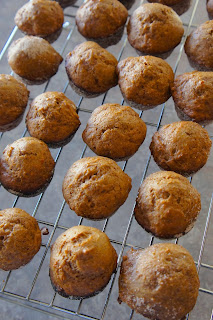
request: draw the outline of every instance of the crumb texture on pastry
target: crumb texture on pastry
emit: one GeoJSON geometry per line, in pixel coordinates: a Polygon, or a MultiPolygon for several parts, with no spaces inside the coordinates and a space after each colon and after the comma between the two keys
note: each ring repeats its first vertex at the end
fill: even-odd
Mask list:
{"type": "Polygon", "coordinates": [[[129,57],[119,62],[117,68],[118,78],[118,82],[122,93],[127,100],[149,107],[156,106],[163,103],[167,101],[171,95],[170,86],[173,84],[174,76],[173,70],[167,62],[160,58],[152,56],[142,56],[138,57],[129,57]]]}
{"type": "Polygon", "coordinates": [[[186,73],[180,75],[176,78],[172,87],[172,95],[175,103],[175,107],[181,111],[192,120],[200,123],[213,120],[213,84],[213,72],[206,72],[195,71],[186,73]]]}
{"type": "Polygon", "coordinates": [[[25,36],[14,41],[9,48],[8,53],[8,62],[10,66],[15,73],[21,77],[30,81],[41,81],[46,80],[53,76],[57,71],[59,66],[63,60],[60,54],[45,40],[41,38],[33,36],[25,36]]]}
{"type": "Polygon", "coordinates": [[[165,125],[158,131],[153,135],[152,140],[150,145],[150,149],[153,157],[155,161],[159,166],[165,170],[173,171],[187,176],[196,172],[204,166],[207,162],[211,147],[212,143],[207,131],[203,128],[197,123],[190,121],[180,121],[165,125]]]}
{"type": "Polygon", "coordinates": [[[51,247],[50,266],[50,276],[52,284],[58,293],[75,298],[86,297],[92,296],[102,290],[106,286],[110,279],[112,274],[116,268],[117,262],[117,254],[110,242],[106,234],[95,228],[83,226],[82,225],[70,228],[59,236],[51,247]]]}
{"type": "Polygon", "coordinates": [[[41,232],[39,228],[38,224],[35,218],[30,216],[27,212],[21,209],[15,208],[9,208],[0,211],[0,268],[7,271],[17,269],[20,267],[29,263],[34,256],[39,250],[41,245],[41,232]]]}
{"type": "Polygon", "coordinates": [[[88,41],[79,45],[71,52],[67,54],[65,63],[67,74],[70,80],[78,87],[84,90],[89,93],[102,93],[117,85],[117,80],[118,82],[116,71],[117,61],[115,57],[105,49],[100,46],[94,42],[88,41]]]}
{"type": "Polygon", "coordinates": [[[213,20],[210,20],[205,22],[192,31],[188,37],[187,37],[184,48],[187,55],[190,61],[195,64],[196,68],[197,69],[207,71],[213,71],[213,31],[212,33],[213,27],[213,20]]]}
{"type": "Polygon", "coordinates": [[[116,0],[86,0],[83,4],[77,11],[76,16],[76,23],[79,31],[84,37],[91,38],[102,38],[107,37],[115,33],[120,27],[124,26],[128,16],[128,12],[121,2],[116,0]]]}
{"type": "Polygon", "coordinates": [[[29,35],[44,37],[54,33],[62,27],[64,21],[64,17],[63,10],[58,2],[54,1],[42,0],[31,0],[18,10],[15,16],[15,22],[19,29],[25,33],[29,35]]]}
{"type": "Polygon", "coordinates": [[[131,16],[127,27],[128,39],[131,45],[136,49],[144,53],[151,54],[159,54],[167,52],[171,50],[179,44],[181,40],[184,33],[183,25],[181,20],[174,10],[169,7],[159,3],[147,3],[143,4],[136,9],[131,16]]]}
{"type": "Polygon", "coordinates": [[[132,156],[138,149],[144,140],[146,135],[146,125],[135,111],[128,106],[122,106],[118,104],[104,104],[94,110],[82,135],[84,141],[96,154],[114,159],[114,160],[121,159],[132,156]]]}
{"type": "Polygon", "coordinates": [[[79,116],[76,111],[76,107],[74,103],[69,99],[61,92],[46,92],[36,97],[32,102],[30,108],[26,117],[26,124],[30,135],[43,141],[46,143],[58,143],[66,139],[71,135],[75,133],[78,128],[80,124],[79,116]]]}
{"type": "Polygon", "coordinates": [[[146,230],[158,237],[165,238],[175,238],[184,234],[191,229],[201,209],[201,202],[200,195],[196,189],[191,185],[187,178],[186,178],[181,175],[171,171],[160,171],[152,174],[147,177],[142,184],[139,189],[134,212],[135,212],[135,217],[138,223],[146,230]]]}
{"type": "Polygon", "coordinates": [[[11,144],[7,145],[0,160],[0,180],[3,186],[9,191],[13,193],[19,193],[27,196],[35,193],[47,185],[50,181],[53,175],[55,163],[49,150],[46,144],[40,140],[36,138],[30,137],[25,137],[15,141],[11,144]]]}
{"type": "Polygon", "coordinates": [[[199,279],[194,261],[191,255],[186,249],[179,245],[167,243],[153,245],[143,250],[129,250],[123,258],[119,280],[119,299],[127,304],[132,309],[146,317],[153,320],[181,320],[189,312],[193,309],[197,299],[199,287],[199,279]]]}
{"type": "Polygon", "coordinates": [[[104,157],[97,156],[93,157],[89,157],[78,160],[71,166],[66,175],[63,182],[63,195],[70,208],[76,212],[76,214],[89,219],[97,219],[97,220],[106,218],[112,215],[126,200],[131,189],[131,178],[125,173],[122,170],[115,161],[104,157]]]}

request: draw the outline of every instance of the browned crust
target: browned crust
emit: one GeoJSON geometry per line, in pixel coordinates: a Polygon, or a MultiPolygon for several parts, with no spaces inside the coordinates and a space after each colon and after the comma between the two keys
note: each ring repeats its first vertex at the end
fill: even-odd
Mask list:
{"type": "Polygon", "coordinates": [[[74,103],[69,99],[61,92],[53,91],[49,92],[46,92],[37,96],[32,102],[30,108],[26,117],[26,124],[30,135],[43,141],[49,145],[56,147],[60,145],[64,145],[65,142],[70,140],[80,125],[79,117],[76,111],[76,107],[74,103]]]}
{"type": "Polygon", "coordinates": [[[70,208],[75,211],[77,215],[90,219],[97,220],[104,219],[112,215],[126,200],[131,189],[131,178],[125,173],[120,168],[115,161],[104,157],[97,156],[95,157],[88,157],[77,161],[71,166],[66,175],[63,182],[63,195],[70,208]]]}
{"type": "Polygon", "coordinates": [[[28,90],[22,82],[18,81],[13,77],[5,74],[1,74],[0,77],[0,130],[3,131],[11,130],[21,122],[24,112],[28,102],[29,92],[28,90]]]}
{"type": "Polygon", "coordinates": [[[213,89],[213,72],[203,72],[195,71],[193,72],[185,73],[181,75],[176,78],[172,87],[172,94],[175,104],[176,109],[178,113],[178,116],[182,118],[182,120],[191,120],[200,123],[206,123],[213,120],[213,97],[212,93],[213,89]]]}
{"type": "Polygon", "coordinates": [[[129,57],[119,62],[117,66],[118,80],[119,85],[122,93],[125,98],[131,105],[143,110],[152,108],[167,101],[171,95],[170,87],[173,83],[174,78],[174,74],[172,69],[169,64],[160,58],[151,56],[141,56],[139,57],[129,57]]]}
{"type": "Polygon", "coordinates": [[[206,21],[205,23],[201,24],[198,28],[191,32],[191,34],[187,37],[184,48],[190,62],[198,68],[197,70],[204,71],[212,71],[213,69],[213,32],[212,34],[213,26],[213,21],[206,21]]]}
{"type": "Polygon", "coordinates": [[[164,126],[158,131],[153,135],[152,140],[150,146],[150,150],[153,157],[158,166],[165,170],[174,171],[177,173],[187,176],[196,172],[204,166],[208,159],[212,143],[207,131],[198,124],[194,122],[188,121],[182,121],[176,122],[164,126]]]}
{"type": "Polygon", "coordinates": [[[180,42],[184,33],[184,29],[181,21],[179,17],[174,10],[167,6],[157,3],[148,3],[142,5],[135,10],[132,15],[128,23],[127,27],[128,39],[131,45],[136,49],[144,53],[149,54],[157,54],[167,52],[177,46],[180,42]]]}
{"type": "Polygon", "coordinates": [[[45,143],[35,138],[28,137],[26,138],[22,138],[16,141],[9,145],[4,149],[3,154],[0,160],[0,180],[5,189],[14,194],[28,197],[36,195],[42,192],[47,186],[50,182],[52,178],[54,171],[55,163],[47,146],[45,143]]]}
{"type": "Polygon", "coordinates": [[[56,1],[40,0],[33,0],[28,2],[17,11],[15,18],[15,22],[20,30],[26,34],[35,36],[44,37],[44,38],[53,34],[54,34],[61,29],[64,21],[64,17],[63,10],[60,6],[56,1]]]}
{"type": "Polygon", "coordinates": [[[122,106],[118,104],[105,104],[95,109],[92,114],[82,135],[83,140],[90,148],[94,152],[98,155],[107,157],[117,161],[121,161],[130,157],[136,152],[145,139],[146,133],[146,125],[135,111],[128,106],[122,106]]]}
{"type": "Polygon", "coordinates": [[[172,171],[161,171],[152,174],[145,179],[139,189],[134,211],[137,222],[147,231],[160,238],[177,238],[185,234],[190,231],[194,224],[201,209],[201,204],[200,195],[197,191],[186,178],[172,171]]]}
{"type": "Polygon", "coordinates": [[[10,47],[8,53],[8,62],[14,72],[19,76],[23,78],[32,83],[37,82],[43,82],[55,75],[58,70],[59,66],[63,60],[60,54],[45,40],[41,38],[32,36],[26,36],[13,42],[10,47]]]}
{"type": "MultiPolygon", "coordinates": [[[[99,289],[96,291],[90,294],[86,295],[79,296],[77,295],[68,295],[65,290],[61,288],[56,284],[54,282],[52,278],[52,273],[50,268],[49,271],[49,275],[52,287],[53,287],[54,291],[58,293],[60,295],[65,298],[68,298],[72,300],[76,300],[87,299],[93,297],[97,295],[105,289],[105,288],[108,284],[110,282],[111,278],[109,278],[108,282],[99,289]]],[[[115,271],[116,270],[112,271],[115,272],[115,271]]]]}
{"type": "Polygon", "coordinates": [[[54,290],[63,296],[75,299],[87,298],[95,295],[102,290],[110,280],[112,274],[115,270],[117,265],[117,254],[110,242],[106,234],[95,228],[83,226],[76,226],[69,229],[58,237],[51,248],[50,265],[50,277],[54,290]]]}
{"type": "Polygon", "coordinates": [[[116,86],[118,81],[116,71],[117,61],[115,57],[110,53],[104,49],[94,42],[88,41],[77,46],[72,52],[68,53],[66,57],[65,64],[66,70],[68,77],[73,84],[81,90],[81,92],[85,92],[86,96],[91,95],[98,95],[108,90],[112,87],[116,86]]]}
{"type": "Polygon", "coordinates": [[[199,279],[195,265],[192,257],[186,249],[178,245],[169,243],[162,243],[153,245],[143,250],[129,250],[123,258],[119,280],[119,300],[124,302],[132,309],[146,317],[153,320],[171,320],[184,319],[185,315],[192,310],[197,300],[199,287],[199,279]]]}
{"type": "Polygon", "coordinates": [[[41,232],[39,228],[38,224],[35,218],[31,217],[28,213],[21,209],[15,208],[11,208],[0,211],[0,268],[4,270],[13,270],[18,268],[29,263],[34,256],[39,250],[41,245],[41,232]]]}

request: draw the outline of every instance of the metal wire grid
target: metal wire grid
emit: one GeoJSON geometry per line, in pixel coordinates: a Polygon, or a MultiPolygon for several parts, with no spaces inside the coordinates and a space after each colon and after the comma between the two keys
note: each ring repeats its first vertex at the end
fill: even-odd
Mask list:
{"type": "MultiPolygon", "coordinates": [[[[98,320],[103,320],[107,309],[113,287],[121,262],[125,248],[131,247],[142,248],[126,242],[129,234],[133,219],[134,213],[134,206],[128,222],[123,241],[119,241],[111,239],[109,240],[120,247],[118,258],[118,266],[110,281],[108,292],[102,310],[102,314],[99,318],[88,315],[81,312],[81,308],[83,300],[80,300],[76,311],[61,307],[54,304],[57,294],[54,292],[50,303],[49,303],[31,298],[31,294],[35,285],[47,254],[56,229],[63,231],[69,228],[59,224],[59,221],[63,212],[65,204],[65,200],[62,203],[54,224],[37,218],[38,222],[47,226],[53,227],[46,245],[42,244],[44,251],[38,267],[33,278],[32,284],[26,296],[8,291],[6,287],[11,276],[11,270],[7,275],[0,291],[0,298],[14,303],[19,305],[23,305],[28,308],[41,311],[45,314],[50,315],[63,319],[71,319],[70,316],[76,316],[80,318],[98,320]]],[[[213,270],[213,265],[202,263],[202,259],[207,236],[207,233],[213,209],[213,193],[210,202],[201,244],[198,261],[195,261],[199,273],[201,266],[206,269],[213,270]]],[[[17,31],[17,27],[14,28],[0,54],[0,62],[5,54],[17,31]]],[[[199,0],[195,0],[194,7],[188,24],[184,24],[187,28],[185,36],[188,34],[191,27],[197,27],[192,23],[198,4],[199,0]]],[[[146,122],[146,126],[155,127],[157,131],[161,125],[161,123],[165,108],[165,103],[161,110],[161,112],[157,124],[150,122],[146,122]]],[[[67,45],[72,36],[75,26],[73,26],[68,34],[66,39],[61,49],[60,55],[63,55],[67,45]]],[[[184,44],[185,38],[184,36],[175,65],[174,71],[175,73],[180,62],[184,44]]],[[[149,153],[146,163],[145,168],[142,174],[141,183],[145,178],[150,164],[151,156],[149,153]]],[[[77,110],[86,113],[91,113],[91,110],[81,107],[83,99],[84,98],[80,97],[77,106],[77,110]]],[[[44,193],[42,193],[39,197],[34,209],[32,216],[35,216],[41,203],[44,193]]],[[[125,38],[117,59],[120,60],[128,39],[125,38]]],[[[58,148],[58,151],[54,161],[57,163],[64,147],[58,148]]],[[[213,291],[203,288],[199,288],[200,292],[213,295],[213,291]]],[[[80,158],[84,157],[87,148],[86,144],[82,151],[80,158]]],[[[104,232],[107,226],[109,220],[106,218],[102,231],[104,232]]],[[[16,197],[12,205],[12,208],[16,206],[19,197],[16,197]]],[[[131,320],[135,311],[131,311],[130,315],[125,318],[131,320]]],[[[65,94],[68,87],[68,80],[64,87],[63,91],[65,94]]],[[[149,245],[153,245],[154,238],[152,235],[149,244],[149,245]]],[[[125,171],[128,161],[124,161],[123,170],[125,171]]],[[[107,95],[107,93],[103,95],[102,104],[104,103],[107,95]]],[[[49,80],[45,86],[44,91],[48,90],[49,80]]],[[[65,17],[72,17],[74,16],[65,13],[65,17]]],[[[22,137],[26,135],[27,131],[25,128],[22,137]]],[[[210,320],[213,320],[213,309],[210,318],[210,320]]],[[[79,222],[79,226],[83,221],[82,217],[79,222]]],[[[0,140],[4,134],[0,133],[0,140]]],[[[142,117],[143,113],[142,111],[139,116],[142,117]]],[[[186,319],[190,319],[190,315],[188,315],[186,319]]],[[[174,242],[178,244],[178,239],[174,242]]],[[[78,8],[78,6],[74,6],[73,7],[78,8]]],[[[124,100],[120,103],[123,104],[124,100]]]]}

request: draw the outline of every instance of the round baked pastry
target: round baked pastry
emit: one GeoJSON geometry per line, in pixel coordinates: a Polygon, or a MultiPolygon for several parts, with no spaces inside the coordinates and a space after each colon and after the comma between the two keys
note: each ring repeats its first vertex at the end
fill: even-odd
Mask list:
{"type": "Polygon", "coordinates": [[[0,74],[0,131],[5,131],[10,130],[17,126],[21,121],[23,117],[24,112],[28,102],[29,92],[25,85],[22,82],[18,81],[13,77],[9,75],[4,74],[0,74]]]}
{"type": "Polygon", "coordinates": [[[119,62],[117,66],[118,80],[119,85],[123,96],[127,103],[136,108],[144,110],[152,108],[165,102],[170,98],[171,94],[170,86],[173,84],[174,78],[174,74],[172,69],[168,63],[163,60],[163,59],[151,56],[141,56],[139,57],[129,57],[119,62]]]}
{"type": "Polygon", "coordinates": [[[122,170],[115,161],[104,157],[97,156],[95,157],[89,157],[78,160],[71,166],[66,175],[63,182],[63,195],[70,208],[78,215],[85,218],[96,220],[104,219],[109,217],[125,202],[131,189],[131,178],[125,173],[122,170]]]}
{"type": "Polygon", "coordinates": [[[45,40],[41,38],[33,36],[26,36],[13,42],[10,47],[8,53],[8,62],[13,71],[19,76],[28,84],[39,84],[44,82],[53,76],[57,71],[59,66],[63,59],[59,53],[45,40]]]}
{"type": "Polygon", "coordinates": [[[158,166],[163,169],[176,172],[186,176],[188,176],[196,172],[204,166],[208,159],[212,143],[210,139],[207,131],[198,124],[190,121],[180,121],[165,125],[158,131],[153,135],[151,144],[150,145],[150,150],[153,157],[158,166]]]}
{"type": "Polygon", "coordinates": [[[72,137],[77,130],[80,124],[79,117],[77,113],[75,104],[62,93],[60,92],[45,92],[35,98],[32,102],[26,118],[26,124],[30,135],[43,141],[52,147],[56,147],[61,146],[69,142],[72,137]]]}
{"type": "Polygon", "coordinates": [[[140,187],[136,201],[136,205],[134,211],[137,222],[147,231],[160,238],[176,238],[185,234],[191,230],[201,209],[201,202],[200,195],[197,190],[193,187],[187,179],[181,175],[171,171],[161,171],[152,174],[146,178],[140,187]]]}
{"type": "Polygon", "coordinates": [[[11,270],[17,269],[22,266],[30,262],[34,256],[39,250],[41,245],[41,232],[39,228],[38,224],[35,218],[31,217],[27,212],[21,209],[15,208],[8,208],[10,209],[0,210],[0,268],[6,271],[11,270]]]}
{"type": "Polygon", "coordinates": [[[80,225],[70,228],[59,236],[51,247],[50,266],[50,278],[54,289],[61,295],[65,297],[71,296],[74,299],[88,298],[102,291],[109,281],[113,272],[115,271],[117,263],[117,254],[110,242],[106,234],[95,228],[80,225]]]}
{"type": "Polygon", "coordinates": [[[79,31],[82,35],[88,39],[92,39],[99,42],[103,47],[117,43],[120,39],[123,33],[124,26],[126,22],[128,16],[128,12],[121,2],[114,0],[86,0],[83,4],[77,11],[76,16],[76,23],[79,31]]]}
{"type": "Polygon", "coordinates": [[[213,69],[213,32],[212,34],[213,26],[213,20],[209,21],[207,21],[199,26],[197,29],[193,30],[189,36],[187,37],[184,48],[185,48],[185,53],[187,54],[189,61],[193,68],[194,68],[201,71],[212,71],[213,69]]]}
{"type": "Polygon", "coordinates": [[[181,75],[176,78],[172,87],[172,94],[174,101],[176,109],[178,115],[181,120],[192,120],[199,123],[207,123],[213,120],[213,72],[203,72],[195,71],[193,72],[185,73],[181,75]]]}
{"type": "Polygon", "coordinates": [[[64,20],[64,15],[63,10],[60,5],[56,1],[42,0],[32,0],[28,2],[18,10],[15,16],[15,22],[19,29],[26,34],[41,37],[51,42],[55,40],[59,35],[61,31],[64,20]]]}
{"type": "Polygon", "coordinates": [[[213,0],[207,0],[207,10],[211,18],[212,16],[213,18],[213,0]]]}
{"type": "Polygon", "coordinates": [[[30,137],[25,137],[15,141],[11,144],[7,145],[0,160],[0,180],[4,188],[10,192],[16,195],[29,197],[30,196],[34,196],[42,192],[47,186],[51,180],[54,172],[55,163],[48,148],[46,144],[38,139],[30,137]]]}
{"type": "Polygon", "coordinates": [[[180,245],[168,243],[162,243],[153,245],[143,250],[129,250],[123,258],[119,280],[119,300],[125,302],[128,306],[149,319],[168,320],[178,320],[183,319],[186,314],[192,310],[197,300],[199,287],[199,279],[194,261],[192,257],[188,251],[180,245]]]}
{"type": "Polygon", "coordinates": [[[125,160],[132,156],[138,149],[143,142],[146,136],[146,125],[136,112],[128,106],[122,106],[118,104],[104,104],[94,110],[82,135],[83,140],[90,148],[94,152],[98,155],[104,156],[118,161],[121,160],[125,160]]]}
{"type": "Polygon", "coordinates": [[[110,53],[94,42],[90,41],[81,44],[76,47],[72,52],[68,53],[66,57],[65,64],[67,74],[70,81],[71,86],[77,93],[86,97],[94,97],[99,95],[105,92],[111,88],[117,85],[118,81],[116,71],[117,61],[115,57],[110,53]]]}
{"type": "Polygon", "coordinates": [[[127,27],[128,39],[130,43],[133,47],[141,52],[148,54],[161,54],[169,51],[176,47],[180,42],[183,36],[184,30],[182,22],[179,17],[173,9],[167,6],[163,5],[159,3],[148,3],[140,6],[134,11],[130,19],[127,27]]]}

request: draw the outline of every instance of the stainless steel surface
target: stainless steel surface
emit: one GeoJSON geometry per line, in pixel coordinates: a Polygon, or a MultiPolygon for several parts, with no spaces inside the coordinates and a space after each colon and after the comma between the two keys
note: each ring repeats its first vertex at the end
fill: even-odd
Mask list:
{"type": "MultiPolygon", "coordinates": [[[[117,281],[119,274],[119,268],[123,254],[130,247],[142,248],[157,242],[164,242],[149,235],[136,223],[133,214],[134,204],[140,182],[149,174],[159,170],[150,155],[149,146],[152,135],[161,125],[178,120],[172,99],[165,104],[154,109],[139,113],[147,125],[147,138],[137,153],[128,161],[118,163],[131,177],[133,181],[133,187],[126,202],[109,220],[94,222],[79,218],[68,208],[63,199],[61,188],[63,178],[70,165],[81,157],[95,155],[84,144],[81,138],[81,134],[92,111],[101,104],[107,102],[113,102],[124,103],[118,86],[112,89],[106,94],[94,99],[83,99],[73,92],[69,86],[63,62],[57,74],[46,84],[39,86],[29,86],[31,100],[39,94],[45,91],[62,91],[72,100],[76,103],[82,124],[72,141],[65,147],[58,149],[50,149],[57,164],[52,182],[43,195],[32,198],[19,198],[9,193],[0,186],[0,209],[17,206],[27,211],[37,219],[40,225],[48,227],[50,232],[49,236],[44,236],[41,250],[27,266],[11,272],[0,272],[0,301],[11,301],[15,304],[23,306],[32,310],[40,310],[44,315],[64,319],[118,319],[122,320],[131,319],[146,319],[132,311],[124,304],[119,305],[117,301],[118,293],[117,281]],[[118,267],[110,282],[103,292],[93,298],[77,301],[63,298],[53,292],[49,279],[48,270],[50,246],[59,234],[68,228],[78,224],[90,225],[100,229],[107,233],[118,254],[118,267]]],[[[211,152],[209,160],[204,168],[191,178],[191,182],[201,194],[202,204],[202,210],[194,228],[190,233],[175,241],[187,248],[193,256],[198,269],[201,282],[199,297],[196,306],[187,319],[194,320],[206,320],[213,319],[213,252],[212,248],[213,234],[212,208],[213,204],[213,158],[213,152],[211,152]]],[[[184,23],[185,33],[181,43],[166,60],[177,74],[192,70],[183,49],[185,37],[191,30],[208,19],[204,0],[192,0],[189,10],[181,16],[184,23]]],[[[79,34],[75,26],[75,12],[83,0],[79,0],[72,6],[65,9],[65,21],[64,28],[60,37],[53,45],[64,57],[79,43],[83,42],[84,38],[79,34]]],[[[0,67],[1,73],[11,73],[6,58],[8,47],[13,40],[22,36],[21,32],[15,27],[8,36],[0,54],[0,67]]],[[[125,33],[118,45],[107,48],[120,60],[128,56],[137,56],[136,51],[130,46],[125,33]]],[[[0,136],[0,153],[8,143],[28,134],[23,121],[17,128],[0,136]]],[[[130,14],[139,5],[140,1],[136,0],[129,12],[130,14]]],[[[212,125],[206,127],[211,137],[213,136],[212,125]]],[[[26,1],[19,0],[20,6],[26,1]]],[[[6,314],[2,319],[7,320],[6,314]]],[[[29,319],[28,316],[21,319],[29,319]]]]}

